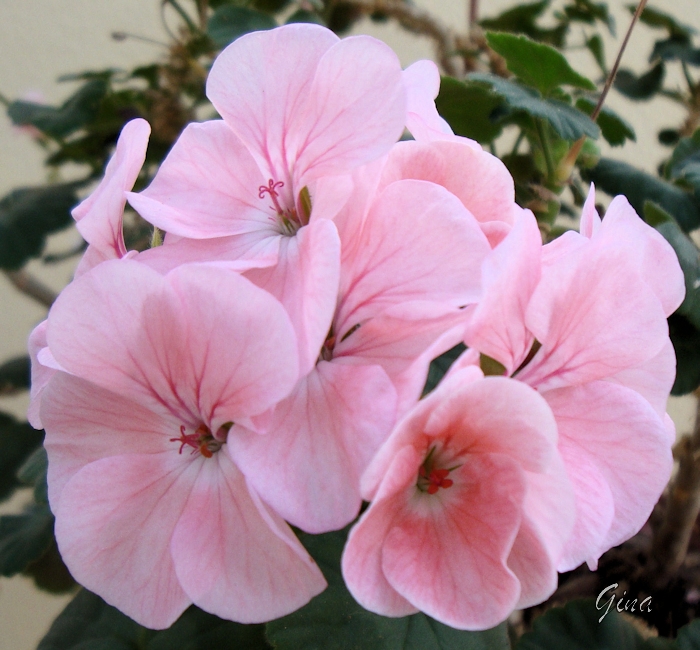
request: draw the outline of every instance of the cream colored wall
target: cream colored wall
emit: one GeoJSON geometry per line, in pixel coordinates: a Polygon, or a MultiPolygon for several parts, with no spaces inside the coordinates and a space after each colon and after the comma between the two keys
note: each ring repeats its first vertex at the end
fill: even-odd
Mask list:
{"type": "MultiPolygon", "coordinates": [[[[157,0],[0,0],[0,93],[11,99],[38,92],[49,102],[60,102],[70,90],[69,84],[55,84],[55,79],[62,73],[105,67],[129,67],[157,57],[160,47],[134,40],[116,42],[110,36],[111,31],[124,31],[162,41],[167,39],[159,14],[157,0]]],[[[31,650],[69,598],[50,596],[35,590],[28,579],[0,579],[0,650],[31,650]]],[[[636,128],[639,141],[611,153],[652,172],[664,155],[656,142],[656,131],[663,125],[674,126],[682,118],[681,112],[671,103],[631,104],[613,92],[608,104],[624,113],[636,128]]],[[[42,183],[46,176],[41,153],[24,135],[14,130],[4,115],[0,119],[0,197],[16,186],[42,183]]],[[[17,294],[0,273],[0,360],[24,352],[28,332],[46,313],[29,299],[17,294]]],[[[433,54],[427,39],[410,37],[394,26],[379,26],[365,21],[356,29],[382,38],[396,49],[405,65],[433,54]]],[[[429,8],[445,22],[457,29],[466,28],[467,0],[416,0],[416,4],[429,8]]],[[[656,0],[653,4],[700,28],[700,0],[656,0]]],[[[639,29],[632,38],[624,63],[638,71],[645,69],[644,58],[650,50],[652,36],[647,29],[639,29]]],[[[30,268],[57,290],[66,284],[72,272],[71,263],[55,267],[48,273],[34,262],[30,268]]],[[[693,404],[687,401],[672,400],[671,409],[680,431],[687,431],[692,425],[693,404]]],[[[624,7],[631,0],[610,0],[610,5],[617,19],[619,37],[625,30],[630,18],[624,7]]],[[[514,3],[510,0],[481,0],[481,15],[493,15],[514,3]]],[[[21,416],[26,408],[26,398],[0,398],[0,410],[10,410],[21,416]]],[[[76,232],[70,231],[51,241],[54,250],[62,250],[78,240],[76,232]]],[[[581,71],[596,74],[588,55],[582,53],[573,59],[581,71]]],[[[23,495],[2,506],[0,512],[20,508],[23,495]]],[[[606,38],[607,58],[612,61],[616,47],[614,39],[606,38]]]]}

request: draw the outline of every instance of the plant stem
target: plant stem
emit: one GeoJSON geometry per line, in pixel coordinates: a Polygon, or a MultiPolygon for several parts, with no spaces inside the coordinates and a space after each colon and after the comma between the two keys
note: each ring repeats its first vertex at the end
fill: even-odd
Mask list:
{"type": "Polygon", "coordinates": [[[472,29],[478,23],[479,5],[479,0],[470,0],[469,11],[469,28],[472,29]]]}
{"type": "Polygon", "coordinates": [[[684,60],[682,63],[682,70],[687,83],[688,84],[690,93],[693,94],[695,91],[695,83],[691,76],[689,72],[688,67],[684,60]]]}
{"type": "Polygon", "coordinates": [[[56,293],[24,270],[6,271],[5,273],[10,281],[19,291],[32,298],[41,304],[50,308],[55,301],[57,297],[56,293]]]}
{"type": "Polygon", "coordinates": [[[545,159],[547,170],[547,178],[548,184],[555,180],[555,174],[556,172],[551,152],[549,139],[544,126],[543,121],[539,118],[535,118],[534,121],[545,159]]]}
{"type": "Polygon", "coordinates": [[[186,24],[189,30],[193,33],[199,33],[200,30],[198,28],[189,16],[186,11],[182,8],[177,0],[162,0],[162,4],[164,5],[168,4],[174,8],[175,10],[181,17],[186,24]]]}

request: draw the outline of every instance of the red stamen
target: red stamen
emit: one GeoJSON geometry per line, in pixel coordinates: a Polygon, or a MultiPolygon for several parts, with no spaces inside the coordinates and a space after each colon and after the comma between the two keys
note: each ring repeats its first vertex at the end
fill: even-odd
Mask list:
{"type": "Polygon", "coordinates": [[[263,185],[259,186],[259,198],[263,199],[268,192],[273,203],[272,207],[276,210],[278,214],[283,214],[284,212],[278,200],[279,194],[276,189],[284,186],[284,182],[280,181],[274,182],[274,179],[269,179],[267,186],[263,185]]]}
{"type": "Polygon", "coordinates": [[[179,438],[171,438],[170,441],[173,442],[180,442],[181,444],[180,448],[178,453],[182,453],[183,448],[187,445],[192,446],[194,449],[193,453],[199,449],[199,442],[201,425],[194,434],[186,434],[184,425],[181,425],[180,429],[181,435],[179,438]]]}

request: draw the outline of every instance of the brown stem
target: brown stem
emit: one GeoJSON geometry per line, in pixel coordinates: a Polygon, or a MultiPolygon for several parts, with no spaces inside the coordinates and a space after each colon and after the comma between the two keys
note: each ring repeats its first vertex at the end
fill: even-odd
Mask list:
{"type": "Polygon", "coordinates": [[[395,19],[406,29],[411,32],[427,36],[433,40],[436,48],[438,61],[444,70],[451,75],[456,75],[460,72],[453,58],[455,51],[455,35],[453,31],[434,18],[431,14],[412,5],[399,0],[344,0],[344,4],[348,4],[368,14],[379,12],[387,15],[395,19]]]}
{"type": "Polygon", "coordinates": [[[479,7],[479,0],[470,0],[469,11],[469,28],[472,29],[476,25],[478,21],[479,7]]]}
{"type": "Polygon", "coordinates": [[[663,587],[674,577],[685,560],[694,524],[700,512],[700,400],[697,407],[695,425],[692,435],[684,437],[677,445],[677,454],[679,462],[678,471],[670,487],[664,518],[654,537],[648,574],[650,580],[656,587],[663,587]]]}
{"type": "Polygon", "coordinates": [[[50,308],[58,296],[54,291],[25,271],[20,270],[18,271],[6,271],[5,273],[10,281],[19,291],[32,298],[43,305],[50,308]]]}

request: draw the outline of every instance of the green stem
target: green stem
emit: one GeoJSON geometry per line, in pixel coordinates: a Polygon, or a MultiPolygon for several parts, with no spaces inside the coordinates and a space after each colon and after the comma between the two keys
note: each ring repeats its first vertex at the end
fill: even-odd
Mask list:
{"type": "Polygon", "coordinates": [[[515,142],[510,155],[514,156],[516,155],[519,147],[523,140],[525,136],[524,132],[521,130],[515,142]]]}
{"type": "Polygon", "coordinates": [[[682,70],[689,87],[690,94],[695,94],[695,83],[690,74],[687,65],[684,60],[682,63],[682,70]]]}
{"type": "Polygon", "coordinates": [[[544,155],[547,168],[547,178],[548,184],[554,181],[556,172],[551,152],[549,139],[542,120],[536,117],[534,120],[544,155]]]}
{"type": "Polygon", "coordinates": [[[201,32],[195,24],[189,16],[185,11],[180,5],[177,0],[163,0],[163,4],[170,4],[181,17],[191,32],[196,34],[201,32]]]}

